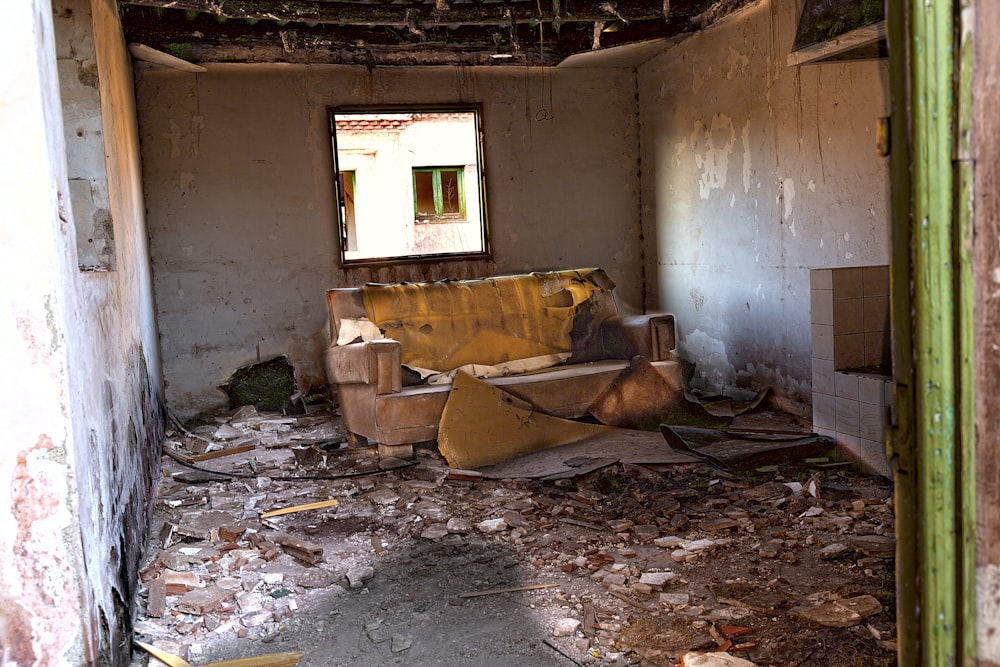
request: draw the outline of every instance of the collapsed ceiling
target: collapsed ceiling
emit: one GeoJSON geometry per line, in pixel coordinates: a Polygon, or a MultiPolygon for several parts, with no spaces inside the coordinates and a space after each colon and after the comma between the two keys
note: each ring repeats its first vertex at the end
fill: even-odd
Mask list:
{"type": "Polygon", "coordinates": [[[123,25],[127,40],[194,63],[233,62],[386,65],[556,65],[569,56],[653,40],[675,39],[708,26],[756,0],[149,0],[120,0],[123,25]]]}

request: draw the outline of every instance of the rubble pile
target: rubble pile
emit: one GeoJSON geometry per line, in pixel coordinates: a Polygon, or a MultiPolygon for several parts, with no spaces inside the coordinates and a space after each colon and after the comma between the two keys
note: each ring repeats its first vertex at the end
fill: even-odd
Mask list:
{"type": "Polygon", "coordinates": [[[418,448],[416,463],[378,459],[373,449],[347,449],[342,428],[332,413],[287,417],[243,408],[215,423],[171,434],[156,515],[160,524],[141,577],[139,638],[191,661],[226,641],[269,642],[291,636],[307,617],[314,631],[336,621],[339,603],[384,587],[399,602],[364,620],[364,641],[392,656],[407,656],[421,640],[407,616],[430,618],[459,607],[462,613],[490,613],[490,601],[502,596],[518,600],[554,664],[751,665],[835,664],[839,666],[895,664],[893,508],[889,483],[840,464],[775,465],[738,475],[699,463],[651,466],[615,463],[569,479],[485,479],[474,471],[451,471],[435,448],[418,448]]]}

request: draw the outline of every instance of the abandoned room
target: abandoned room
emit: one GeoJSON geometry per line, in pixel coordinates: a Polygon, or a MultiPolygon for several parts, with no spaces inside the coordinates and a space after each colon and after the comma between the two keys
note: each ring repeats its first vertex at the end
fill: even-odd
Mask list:
{"type": "Polygon", "coordinates": [[[2,408],[8,437],[0,459],[4,530],[0,530],[0,665],[632,665],[707,666],[1000,665],[1000,488],[997,462],[1000,246],[996,183],[1000,8],[982,1],[884,3],[866,0],[400,0],[51,0],[8,7],[0,125],[6,151],[0,245],[3,264],[2,408]]]}

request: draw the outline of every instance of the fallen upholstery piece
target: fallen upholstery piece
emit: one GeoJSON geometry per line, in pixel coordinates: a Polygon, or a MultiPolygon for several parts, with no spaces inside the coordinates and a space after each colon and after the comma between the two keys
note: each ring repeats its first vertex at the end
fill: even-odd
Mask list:
{"type": "Polygon", "coordinates": [[[656,429],[666,416],[672,413],[684,399],[679,377],[662,375],[643,356],[635,356],[631,361],[628,368],[621,373],[592,404],[589,412],[603,424],[620,427],[647,430],[656,429]]]}
{"type": "Polygon", "coordinates": [[[607,430],[606,426],[581,423],[555,417],[538,412],[532,405],[465,373],[459,373],[456,377],[442,415],[438,437],[438,447],[452,468],[469,469],[496,463],[518,455],[577,441],[607,430]]]}

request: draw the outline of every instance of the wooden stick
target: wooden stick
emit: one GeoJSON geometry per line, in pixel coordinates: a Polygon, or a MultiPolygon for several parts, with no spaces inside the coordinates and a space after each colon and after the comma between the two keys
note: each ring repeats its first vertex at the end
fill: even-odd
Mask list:
{"type": "Polygon", "coordinates": [[[463,598],[467,598],[513,592],[527,591],[554,587],[562,585],[559,583],[550,583],[546,584],[542,584],[517,587],[498,588],[473,592],[461,593],[456,597],[463,598]]]}
{"type": "Polygon", "coordinates": [[[267,512],[261,515],[261,519],[309,510],[318,509],[334,506],[338,504],[338,500],[334,499],[323,501],[288,507],[267,512]]]}
{"type": "Polygon", "coordinates": [[[565,523],[572,525],[588,528],[597,531],[602,531],[605,529],[600,526],[586,522],[574,519],[568,518],[560,518],[559,521],[565,523]]]}
{"type": "Polygon", "coordinates": [[[191,462],[198,462],[253,450],[257,447],[255,442],[224,449],[212,451],[201,454],[188,457],[191,462]]]}

